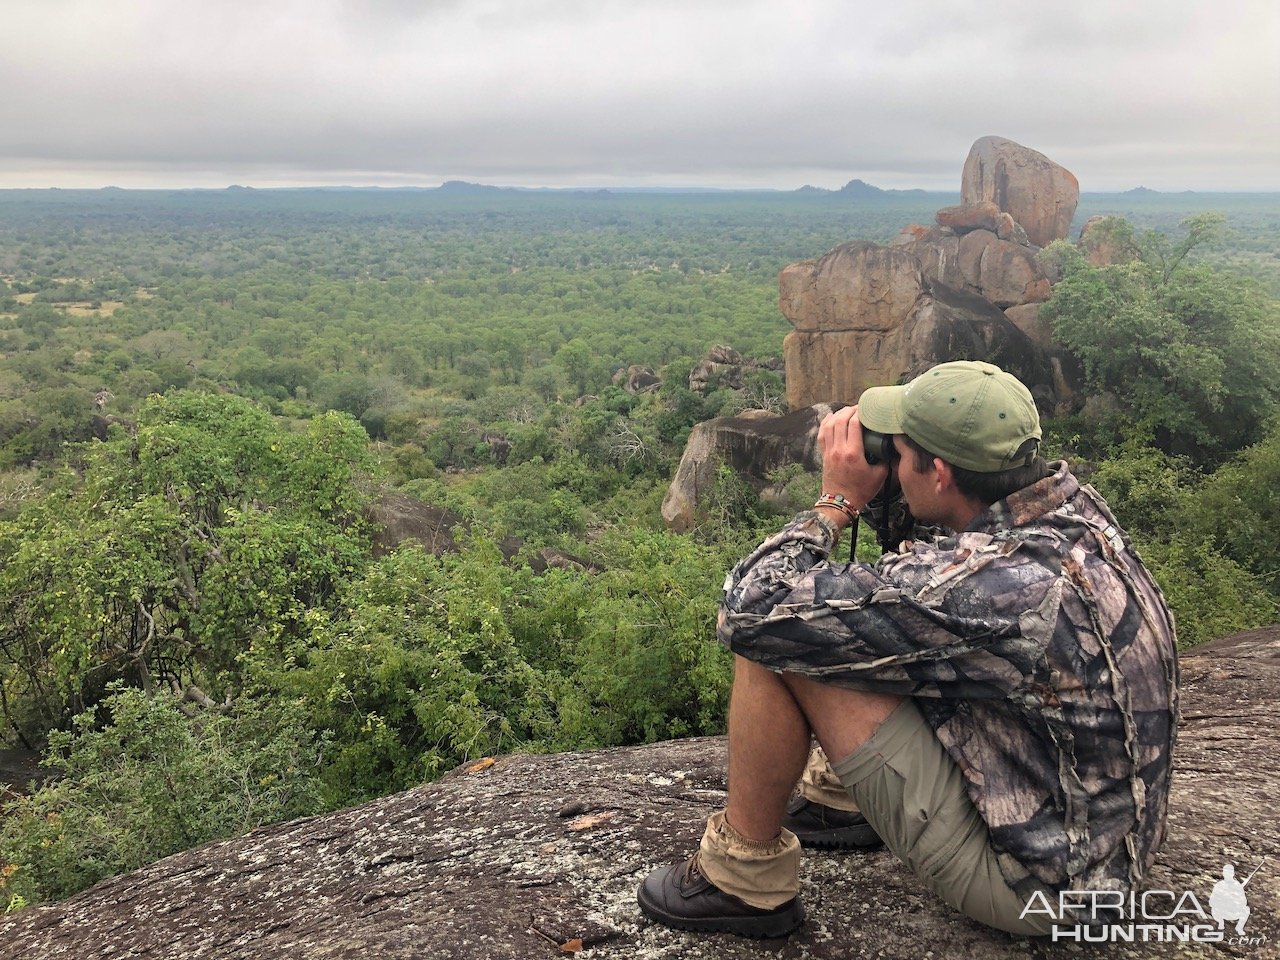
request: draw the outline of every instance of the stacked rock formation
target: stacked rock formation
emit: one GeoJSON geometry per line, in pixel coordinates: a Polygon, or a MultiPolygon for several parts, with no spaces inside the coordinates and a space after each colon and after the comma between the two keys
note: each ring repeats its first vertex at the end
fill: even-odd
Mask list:
{"type": "Polygon", "coordinates": [[[780,309],[796,329],[784,341],[789,406],[794,410],[817,402],[851,400],[868,386],[900,382],[941,361],[979,357],[991,359],[1019,374],[1049,407],[1070,390],[1060,362],[1048,355],[1049,333],[1038,321],[1039,303],[1048,299],[1054,279],[1035,257],[1041,246],[1066,237],[1079,199],[1078,181],[1071,173],[1038,152],[1002,138],[984,137],[972,146],[962,174],[961,205],[938,210],[934,226],[910,225],[887,247],[866,243],[844,244],[819,259],[792,264],[780,273],[780,309]]]}
{"type": "Polygon", "coordinates": [[[725,387],[731,389],[741,389],[744,385],[747,374],[762,370],[777,370],[776,361],[762,362],[744,358],[737,350],[725,345],[714,345],[692,370],[688,380],[689,389],[695,392],[704,393],[715,387],[725,387]]]}
{"type": "MultiPolygon", "coordinates": [[[[770,482],[770,472],[789,462],[817,470],[815,443],[818,421],[832,406],[852,402],[869,386],[904,382],[939,362],[960,359],[989,359],[1022,378],[1046,412],[1073,401],[1080,374],[1076,362],[1055,350],[1049,328],[1039,319],[1040,304],[1049,298],[1056,276],[1036,257],[1043,245],[1066,237],[1079,199],[1078,181],[1071,173],[1038,152],[1002,138],[984,137],[972,146],[962,174],[961,205],[938,210],[934,225],[909,224],[888,246],[859,241],[842,244],[821,257],[786,266],[779,276],[780,310],[793,326],[783,345],[789,419],[720,418],[694,429],[661,509],[668,527],[682,531],[696,524],[699,505],[722,461],[762,491],[770,482]]],[[[1125,256],[1123,231],[1098,223],[1082,245],[1092,261],[1125,256]]]]}
{"type": "Polygon", "coordinates": [[[618,370],[612,378],[612,383],[623,388],[627,392],[631,394],[637,394],[657,391],[661,386],[661,380],[651,367],[643,365],[632,365],[626,368],[618,370]]]}
{"type": "Polygon", "coordinates": [[[1074,175],[1042,154],[1006,139],[995,137],[984,137],[976,141],[971,148],[962,172],[962,205],[992,202],[1023,228],[1030,243],[1042,247],[1067,236],[1079,199],[1079,183],[1074,175]]]}

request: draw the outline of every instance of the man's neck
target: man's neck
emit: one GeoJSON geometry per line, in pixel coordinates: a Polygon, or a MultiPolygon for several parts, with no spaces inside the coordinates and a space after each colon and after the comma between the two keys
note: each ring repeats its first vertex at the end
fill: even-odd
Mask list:
{"type": "Polygon", "coordinates": [[[949,509],[949,515],[940,521],[958,533],[964,531],[976,517],[985,512],[987,506],[980,501],[962,497],[949,509]]]}

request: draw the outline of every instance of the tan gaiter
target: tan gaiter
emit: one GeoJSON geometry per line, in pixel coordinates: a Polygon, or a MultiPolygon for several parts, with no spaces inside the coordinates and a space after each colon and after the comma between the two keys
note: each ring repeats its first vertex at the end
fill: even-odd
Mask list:
{"type": "Polygon", "coordinates": [[[736,897],[752,906],[764,909],[774,909],[788,902],[797,895],[799,888],[798,871],[800,859],[800,847],[795,834],[783,828],[778,838],[767,842],[753,841],[743,836],[727,822],[724,811],[718,811],[709,818],[700,845],[700,863],[703,874],[721,891],[736,897]]]}
{"type": "Polygon", "coordinates": [[[856,812],[859,808],[833,770],[822,748],[815,744],[799,784],[799,791],[801,795],[812,802],[842,811],[856,812]]]}

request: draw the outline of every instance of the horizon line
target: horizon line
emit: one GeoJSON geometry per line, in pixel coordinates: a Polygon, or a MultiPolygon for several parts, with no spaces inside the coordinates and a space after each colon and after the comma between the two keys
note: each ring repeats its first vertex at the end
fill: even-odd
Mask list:
{"type": "MultiPolygon", "coordinates": [[[[397,185],[334,183],[294,185],[255,185],[251,183],[228,183],[222,186],[120,186],[108,183],[98,187],[30,186],[0,186],[0,193],[36,192],[94,193],[101,192],[142,193],[211,193],[231,191],[264,192],[348,191],[407,192],[465,192],[467,188],[480,192],[539,193],[682,193],[791,194],[800,193],[841,195],[845,189],[817,187],[807,184],[795,188],[694,185],[524,186],[471,181],[454,178],[433,186],[406,184],[397,185]]],[[[1080,190],[1080,196],[1101,195],[1109,196],[1125,194],[1175,196],[1189,194],[1280,195],[1280,188],[1264,189],[1203,189],[1162,190],[1139,186],[1122,189],[1080,190]]],[[[906,194],[955,195],[961,192],[959,188],[947,189],[916,187],[884,188],[856,179],[849,183],[861,183],[868,190],[857,199],[875,199],[878,193],[890,198],[906,194]]]]}

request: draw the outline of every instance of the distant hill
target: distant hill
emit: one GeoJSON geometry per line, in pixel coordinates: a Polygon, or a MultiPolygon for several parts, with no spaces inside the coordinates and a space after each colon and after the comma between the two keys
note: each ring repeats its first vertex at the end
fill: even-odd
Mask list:
{"type": "Polygon", "coordinates": [[[880,199],[905,196],[927,196],[929,192],[922,189],[884,189],[855,178],[851,180],[838,190],[831,190],[806,184],[793,192],[804,195],[827,194],[856,199],[880,199]]]}
{"type": "Polygon", "coordinates": [[[1096,191],[1088,192],[1082,191],[1082,196],[1096,196],[1123,197],[1131,199],[1150,199],[1180,197],[1205,197],[1226,196],[1247,197],[1251,196],[1266,197],[1276,195],[1272,193],[1254,193],[1231,191],[1196,191],[1192,190],[1174,191],[1165,191],[1157,190],[1143,186],[1139,186],[1123,191],[1096,191]]]}
{"type": "Polygon", "coordinates": [[[871,185],[860,179],[852,179],[841,188],[838,192],[842,195],[854,197],[883,197],[887,193],[884,189],[871,185]]]}
{"type": "Polygon", "coordinates": [[[437,188],[437,192],[458,195],[506,193],[515,192],[514,188],[501,187],[458,180],[450,180],[443,183],[437,188]]]}

